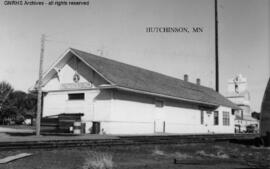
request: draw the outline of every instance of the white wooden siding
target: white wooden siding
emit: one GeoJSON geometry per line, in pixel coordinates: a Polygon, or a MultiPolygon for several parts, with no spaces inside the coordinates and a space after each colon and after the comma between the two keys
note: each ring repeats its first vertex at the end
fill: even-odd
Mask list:
{"type": "Polygon", "coordinates": [[[155,132],[162,132],[156,126],[165,122],[165,133],[181,133],[189,134],[212,133],[234,133],[234,117],[231,113],[231,108],[220,107],[214,111],[219,111],[219,125],[215,126],[214,121],[213,112],[207,114],[207,111],[203,111],[204,115],[204,122],[205,123],[201,124],[201,110],[196,106],[191,104],[183,103],[179,103],[169,101],[165,99],[164,101],[165,103],[163,107],[155,107],[155,99],[147,96],[139,95],[130,93],[120,92],[115,92],[112,107],[111,117],[109,122],[103,122],[102,126],[106,133],[117,134],[151,134],[155,132]],[[226,111],[230,112],[230,126],[224,126],[222,122],[222,111],[226,111]]]}

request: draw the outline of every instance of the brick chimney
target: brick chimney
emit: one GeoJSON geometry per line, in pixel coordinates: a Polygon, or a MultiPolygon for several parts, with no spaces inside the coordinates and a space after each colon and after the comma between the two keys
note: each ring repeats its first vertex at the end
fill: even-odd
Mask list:
{"type": "Polygon", "coordinates": [[[196,84],[199,85],[201,85],[201,81],[198,77],[196,80],[196,84]]]}
{"type": "Polygon", "coordinates": [[[188,82],[188,75],[186,73],[184,76],[184,81],[188,82]]]}

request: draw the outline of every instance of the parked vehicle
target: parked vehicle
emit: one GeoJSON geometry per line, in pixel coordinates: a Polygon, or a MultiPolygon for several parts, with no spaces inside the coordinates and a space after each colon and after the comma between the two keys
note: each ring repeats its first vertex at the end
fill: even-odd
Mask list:
{"type": "Polygon", "coordinates": [[[248,125],[247,127],[246,125],[246,131],[244,132],[249,133],[258,133],[258,130],[256,126],[252,125],[248,125]]]}

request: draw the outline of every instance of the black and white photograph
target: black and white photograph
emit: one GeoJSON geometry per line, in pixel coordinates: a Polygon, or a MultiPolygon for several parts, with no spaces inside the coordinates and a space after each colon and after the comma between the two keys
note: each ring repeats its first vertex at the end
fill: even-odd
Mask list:
{"type": "Polygon", "coordinates": [[[0,163],[0,169],[167,169],[270,169],[270,0],[79,0],[0,0],[0,163]]]}

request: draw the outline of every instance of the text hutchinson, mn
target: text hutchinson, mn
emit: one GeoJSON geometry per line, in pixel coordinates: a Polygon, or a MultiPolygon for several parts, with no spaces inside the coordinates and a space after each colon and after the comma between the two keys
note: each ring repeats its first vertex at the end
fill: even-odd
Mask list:
{"type": "Polygon", "coordinates": [[[203,27],[146,27],[146,32],[149,33],[191,33],[189,32],[196,33],[200,33],[204,31],[203,27]]]}

